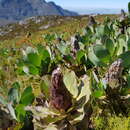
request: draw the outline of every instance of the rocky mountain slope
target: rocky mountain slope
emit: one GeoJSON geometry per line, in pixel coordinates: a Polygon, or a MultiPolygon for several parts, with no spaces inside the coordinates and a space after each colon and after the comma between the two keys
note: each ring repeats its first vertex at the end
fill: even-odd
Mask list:
{"type": "Polygon", "coordinates": [[[44,0],[0,0],[0,24],[8,23],[9,21],[11,22],[20,20],[24,19],[28,17],[37,16],[56,15],[65,16],[74,16],[78,15],[77,13],[66,10],[57,5],[53,2],[47,2],[44,0]]]}

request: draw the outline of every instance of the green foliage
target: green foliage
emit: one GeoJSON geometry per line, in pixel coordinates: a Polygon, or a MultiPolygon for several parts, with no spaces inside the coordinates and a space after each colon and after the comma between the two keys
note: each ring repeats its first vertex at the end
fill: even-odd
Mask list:
{"type": "Polygon", "coordinates": [[[110,54],[113,55],[114,49],[114,44],[112,40],[110,39],[106,39],[105,43],[105,47],[108,49],[110,54]]]}
{"type": "Polygon", "coordinates": [[[130,14],[130,1],[128,4],[128,11],[130,14]]]}
{"type": "Polygon", "coordinates": [[[41,59],[39,55],[35,53],[30,53],[26,56],[28,57],[28,61],[33,65],[39,67],[41,64],[41,59]]]}
{"type": "Polygon", "coordinates": [[[23,92],[21,96],[20,103],[26,106],[32,104],[34,100],[34,98],[35,98],[33,93],[32,92],[32,87],[30,86],[26,88],[23,92]]]}
{"type": "Polygon", "coordinates": [[[13,87],[9,90],[8,95],[8,100],[9,102],[18,103],[20,99],[19,100],[20,94],[20,86],[18,82],[16,82],[11,86],[13,87]]]}
{"type": "Polygon", "coordinates": [[[128,123],[129,123],[128,118],[130,110],[130,100],[129,96],[130,92],[130,44],[129,21],[128,14],[123,21],[119,20],[111,20],[107,17],[103,23],[93,26],[87,27],[82,31],[76,33],[74,41],[70,41],[64,40],[64,36],[70,34],[66,33],[62,35],[56,33],[52,34],[49,33],[42,36],[44,43],[29,45],[23,44],[21,48],[16,47],[14,46],[13,50],[8,47],[0,48],[0,56],[1,60],[0,69],[0,110],[4,108],[10,115],[10,120],[14,120],[21,125],[23,124],[23,129],[28,124],[33,124],[35,129],[53,129],[57,130],[62,128],[69,130],[82,128],[83,127],[87,129],[90,127],[88,123],[93,119],[95,129],[122,129],[123,123],[125,129],[129,128],[128,123]],[[52,105],[51,98],[51,92],[53,94],[57,104],[64,104],[63,93],[67,95],[66,93],[60,92],[64,86],[67,92],[71,95],[72,102],[68,109],[62,110],[57,109],[52,105]],[[55,69],[61,68],[62,77],[56,73],[56,78],[52,75],[55,69]],[[15,76],[10,84],[10,77],[6,78],[9,74],[15,76]],[[118,59],[122,60],[124,64],[117,63],[118,59]],[[107,112],[107,119],[103,120],[104,116],[107,112]],[[116,88],[114,83],[120,83],[116,88]],[[95,106],[101,111],[95,111],[95,106]],[[114,87],[110,85],[110,80],[114,85],[114,87]],[[75,42],[78,47],[78,49],[74,46],[75,42]],[[123,115],[123,120],[118,116],[123,115]],[[101,118],[97,117],[100,115],[101,113],[101,118]],[[112,114],[112,118],[108,116],[112,114]],[[122,126],[119,122],[123,122],[122,126]],[[108,127],[104,126],[108,123],[108,127]],[[23,54],[21,57],[21,50],[23,54]],[[10,88],[6,87],[10,85],[10,88]],[[15,82],[16,80],[20,82],[15,82]]]}
{"type": "Polygon", "coordinates": [[[67,88],[73,96],[75,99],[78,95],[78,86],[75,73],[72,71],[66,71],[64,77],[64,82],[67,88]]]}
{"type": "Polygon", "coordinates": [[[45,47],[41,46],[39,46],[38,45],[37,50],[30,47],[26,48],[25,52],[23,49],[23,56],[24,54],[23,63],[19,68],[20,71],[21,67],[22,67],[23,70],[21,71],[25,73],[25,74],[29,74],[36,75],[41,74],[41,75],[48,72],[48,68],[50,63],[50,55],[48,51],[45,47]]]}
{"type": "Polygon", "coordinates": [[[1,96],[0,97],[0,103],[3,105],[7,105],[7,101],[1,96]]]}
{"type": "Polygon", "coordinates": [[[15,82],[9,90],[8,94],[7,95],[7,99],[2,97],[1,95],[0,98],[0,102],[3,106],[7,106],[7,108],[11,116],[10,121],[12,120],[12,117],[14,119],[19,122],[23,122],[27,112],[25,109],[26,106],[32,104],[34,100],[35,97],[32,91],[32,90],[31,86],[26,88],[23,92],[21,92],[21,88],[19,83],[17,82],[15,82]]]}
{"type": "Polygon", "coordinates": [[[49,99],[50,95],[49,90],[51,85],[50,80],[51,80],[50,76],[44,76],[42,82],[41,80],[40,89],[43,94],[44,94],[46,99],[49,99]]]}
{"type": "Polygon", "coordinates": [[[105,130],[110,130],[110,129],[114,130],[118,130],[122,129],[125,130],[129,130],[130,128],[130,124],[129,126],[130,120],[130,119],[125,117],[118,117],[114,116],[116,117],[107,117],[109,118],[103,117],[98,117],[94,119],[95,129],[98,130],[102,129],[105,130]]]}
{"type": "Polygon", "coordinates": [[[130,51],[128,51],[120,55],[120,58],[124,59],[123,60],[123,66],[125,67],[129,67],[130,65],[129,56],[130,58],[130,51]]]}

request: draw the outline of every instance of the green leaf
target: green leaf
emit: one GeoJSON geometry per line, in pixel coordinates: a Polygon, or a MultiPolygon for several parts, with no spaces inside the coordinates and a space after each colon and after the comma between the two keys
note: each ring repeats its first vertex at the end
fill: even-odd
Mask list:
{"type": "Polygon", "coordinates": [[[13,119],[17,120],[14,108],[13,108],[11,103],[7,104],[7,107],[10,113],[13,118],[13,119]]]}
{"type": "Polygon", "coordinates": [[[67,70],[65,73],[63,80],[65,84],[66,87],[73,96],[75,99],[78,95],[78,91],[77,78],[74,72],[72,71],[67,70]]]}
{"type": "Polygon", "coordinates": [[[26,114],[25,107],[23,104],[18,104],[15,109],[18,121],[23,122],[26,114]]]}
{"type": "Polygon", "coordinates": [[[130,76],[127,76],[127,82],[130,89],[130,76]]]}
{"type": "Polygon", "coordinates": [[[93,50],[95,55],[103,62],[105,62],[105,63],[109,61],[110,57],[110,53],[109,52],[104,46],[100,45],[95,45],[94,47],[93,45],[93,50]]]}
{"type": "Polygon", "coordinates": [[[34,119],[35,121],[35,119],[38,121],[34,122],[34,125],[41,126],[43,127],[44,124],[42,122],[43,119],[46,126],[47,125],[63,120],[66,116],[67,115],[63,114],[61,116],[60,112],[56,111],[53,111],[53,110],[46,107],[40,106],[35,106],[33,107],[26,107],[26,110],[31,111],[33,113],[34,119]]]}
{"type": "Polygon", "coordinates": [[[45,107],[39,106],[27,106],[26,109],[27,111],[31,111],[33,114],[35,119],[36,118],[38,117],[38,116],[43,119],[47,117],[48,115],[52,115],[56,114],[52,112],[49,110],[50,109],[45,107]],[[36,116],[37,117],[35,117],[35,116],[36,116]]]}
{"type": "Polygon", "coordinates": [[[101,25],[96,28],[96,32],[99,37],[104,35],[104,25],[101,25]]]}
{"type": "Polygon", "coordinates": [[[34,75],[38,75],[39,73],[39,69],[33,65],[29,65],[29,72],[34,75]]]}
{"type": "Polygon", "coordinates": [[[104,32],[106,35],[110,35],[111,31],[108,26],[108,25],[107,23],[104,27],[104,32]]]}
{"type": "Polygon", "coordinates": [[[99,98],[99,97],[103,96],[103,91],[101,90],[97,90],[92,93],[92,94],[95,98],[99,98]]]}
{"type": "Polygon", "coordinates": [[[18,88],[16,89],[20,90],[20,86],[19,82],[14,82],[12,86],[14,88],[18,88]]]}
{"type": "MultiPolygon", "coordinates": [[[[65,55],[64,58],[65,61],[70,63],[74,63],[74,60],[72,56],[70,55],[65,55]]],[[[62,60],[62,59],[61,58],[61,60],[62,60]]]]}
{"type": "Polygon", "coordinates": [[[1,95],[0,98],[0,104],[3,104],[5,107],[7,104],[6,98],[5,100],[1,95]]]}
{"type": "Polygon", "coordinates": [[[31,87],[27,87],[24,91],[21,96],[21,101],[20,99],[21,104],[28,105],[32,104],[35,98],[34,94],[32,92],[32,87],[30,86],[31,87]]]}
{"type": "Polygon", "coordinates": [[[81,82],[79,88],[79,94],[77,98],[75,99],[77,100],[75,108],[77,111],[71,118],[70,122],[72,125],[77,123],[83,120],[85,113],[84,106],[85,108],[85,106],[88,102],[90,98],[91,93],[90,86],[90,78],[86,75],[85,75],[81,78],[81,82]]]}
{"type": "Polygon", "coordinates": [[[113,41],[110,39],[106,39],[105,43],[105,47],[108,49],[110,54],[112,55],[114,51],[115,48],[114,47],[113,41]]]}
{"type": "Polygon", "coordinates": [[[8,100],[9,102],[18,103],[19,99],[19,89],[15,88],[11,88],[8,93],[8,100]]]}
{"type": "Polygon", "coordinates": [[[59,44],[57,47],[59,50],[63,55],[67,55],[70,54],[70,48],[66,45],[62,43],[63,44],[59,44]]]}
{"type": "Polygon", "coordinates": [[[51,41],[55,40],[55,35],[53,34],[45,34],[47,35],[43,35],[44,40],[48,43],[53,42],[51,41]]]}
{"type": "Polygon", "coordinates": [[[0,54],[3,56],[8,56],[9,54],[9,50],[7,48],[3,48],[0,50],[0,54]]]}
{"type": "Polygon", "coordinates": [[[48,51],[47,50],[43,50],[42,55],[42,60],[46,60],[46,59],[50,58],[50,55],[48,51]]]}
{"type": "Polygon", "coordinates": [[[58,128],[54,125],[51,124],[47,126],[44,130],[58,130],[58,128]]]}
{"type": "Polygon", "coordinates": [[[84,51],[81,50],[77,52],[76,57],[76,58],[79,64],[81,61],[81,60],[85,54],[84,51]]]}
{"type": "Polygon", "coordinates": [[[130,15],[130,1],[128,4],[128,11],[130,15]]]}
{"type": "Polygon", "coordinates": [[[45,76],[41,79],[43,79],[40,86],[41,92],[45,95],[46,99],[49,99],[50,96],[49,91],[51,84],[51,77],[49,76],[45,76]]]}
{"type": "Polygon", "coordinates": [[[85,96],[87,97],[86,100],[87,103],[91,94],[90,85],[90,79],[87,75],[83,75],[85,76],[81,79],[81,85],[78,87],[80,87],[79,90],[80,88],[80,93],[77,99],[78,100],[85,96]]]}
{"type": "Polygon", "coordinates": [[[30,53],[29,52],[28,57],[29,62],[35,66],[39,67],[41,64],[41,59],[40,55],[39,55],[36,53],[30,53]]]}
{"type": "Polygon", "coordinates": [[[123,67],[130,67],[130,51],[128,51],[124,53],[119,56],[123,61],[123,67]]]}
{"type": "Polygon", "coordinates": [[[99,66],[105,66],[105,64],[94,54],[93,47],[91,47],[88,53],[88,57],[89,59],[94,65],[99,66]]]}
{"type": "Polygon", "coordinates": [[[130,49],[130,37],[127,42],[127,47],[129,51],[130,49]]]}
{"type": "Polygon", "coordinates": [[[79,109],[78,110],[69,120],[70,124],[73,126],[74,126],[78,123],[79,123],[83,120],[85,115],[84,108],[83,107],[79,109]]]}
{"type": "MultiPolygon", "coordinates": [[[[42,45],[38,45],[38,52],[40,55],[42,60],[47,60],[45,59],[50,58],[50,54],[47,49],[43,46],[42,45]]],[[[50,48],[49,47],[49,49],[50,49],[50,48]]]]}
{"type": "Polygon", "coordinates": [[[125,39],[121,38],[118,40],[119,44],[118,46],[119,46],[117,54],[118,55],[122,54],[125,50],[123,49],[127,49],[127,45],[125,41],[125,39]]]}
{"type": "Polygon", "coordinates": [[[9,102],[18,103],[20,99],[20,84],[18,82],[14,82],[16,83],[13,83],[12,88],[11,87],[8,93],[8,100],[9,102]]]}

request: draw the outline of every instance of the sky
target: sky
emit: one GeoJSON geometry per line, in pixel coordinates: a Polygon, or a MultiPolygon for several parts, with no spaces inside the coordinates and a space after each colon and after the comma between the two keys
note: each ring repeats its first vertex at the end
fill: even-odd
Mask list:
{"type": "Polygon", "coordinates": [[[127,8],[127,3],[130,2],[130,0],[45,0],[48,1],[53,1],[57,4],[67,9],[76,10],[74,9],[78,9],[93,8],[111,8],[118,9],[127,8]]]}

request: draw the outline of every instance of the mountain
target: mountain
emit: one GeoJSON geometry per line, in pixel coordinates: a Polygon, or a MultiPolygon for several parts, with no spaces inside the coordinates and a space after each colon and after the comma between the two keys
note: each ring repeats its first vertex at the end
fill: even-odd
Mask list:
{"type": "Polygon", "coordinates": [[[39,16],[52,15],[69,16],[74,16],[78,15],[77,13],[66,10],[57,5],[53,2],[47,2],[44,0],[0,0],[0,23],[2,23],[1,20],[6,22],[8,23],[8,21],[16,21],[24,19],[28,17],[35,16],[39,16]]]}

